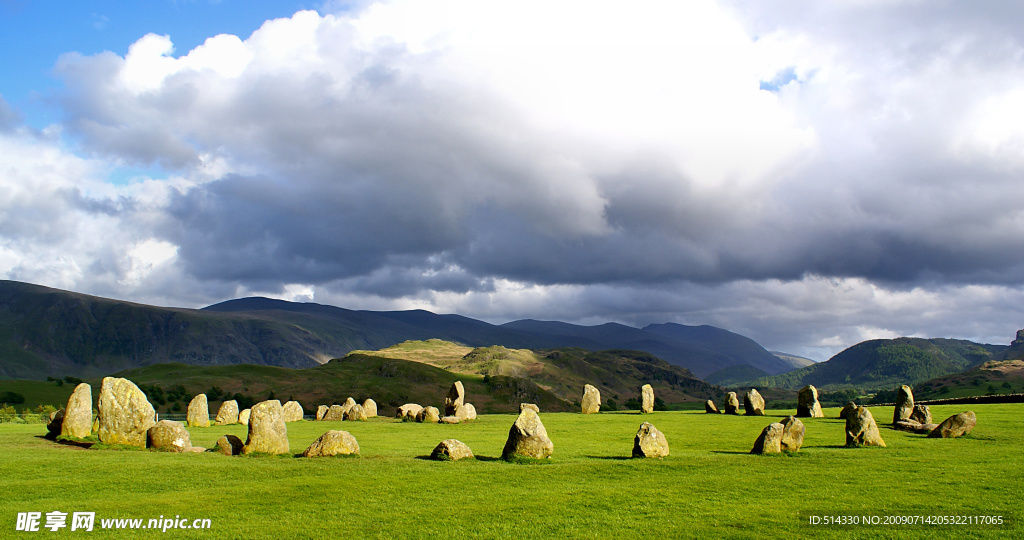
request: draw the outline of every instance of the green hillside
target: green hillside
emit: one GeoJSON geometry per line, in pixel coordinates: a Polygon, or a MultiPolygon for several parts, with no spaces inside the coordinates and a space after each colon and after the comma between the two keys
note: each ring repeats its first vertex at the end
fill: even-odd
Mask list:
{"type": "Polygon", "coordinates": [[[979,365],[1004,351],[1006,346],[984,345],[964,340],[905,338],[866,341],[846,349],[827,361],[779,375],[759,378],[748,382],[748,385],[795,389],[811,384],[821,389],[857,388],[866,391],[889,390],[902,384],[913,385],[937,377],[961,372],[974,366],[979,365]]]}

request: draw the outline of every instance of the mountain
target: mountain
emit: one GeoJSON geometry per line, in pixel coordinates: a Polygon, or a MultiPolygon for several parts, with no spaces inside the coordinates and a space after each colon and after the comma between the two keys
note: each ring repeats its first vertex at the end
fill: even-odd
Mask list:
{"type": "Polygon", "coordinates": [[[980,344],[964,340],[910,338],[902,337],[894,339],[882,339],[866,341],[846,349],[827,361],[779,375],[759,378],[749,382],[750,385],[792,389],[797,389],[809,384],[814,385],[820,389],[859,388],[866,391],[887,390],[905,384],[911,385],[944,375],[958,373],[989,360],[1003,352],[1006,346],[980,344]]]}
{"type": "Polygon", "coordinates": [[[769,351],[774,355],[791,366],[790,370],[798,369],[816,364],[817,362],[811,359],[788,353],[776,351],[769,351]]]}

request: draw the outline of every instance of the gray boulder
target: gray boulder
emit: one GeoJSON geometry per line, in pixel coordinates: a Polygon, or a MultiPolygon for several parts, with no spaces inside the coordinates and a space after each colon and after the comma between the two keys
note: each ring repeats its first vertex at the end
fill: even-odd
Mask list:
{"type": "Polygon", "coordinates": [[[434,449],[430,455],[431,459],[442,461],[455,461],[463,459],[470,459],[474,457],[473,453],[467,445],[456,439],[447,439],[438,444],[434,449]]]}
{"type": "Polygon", "coordinates": [[[929,408],[927,405],[919,404],[915,404],[913,411],[910,416],[910,420],[923,424],[928,424],[932,423],[932,416],[929,408]]]}
{"type": "Polygon", "coordinates": [[[84,438],[91,435],[93,422],[92,407],[91,386],[86,383],[79,383],[70,397],[64,410],[63,420],[59,432],[61,436],[75,438],[84,438]]]}
{"type": "Polygon", "coordinates": [[[121,378],[105,377],[102,382],[101,391],[98,403],[99,423],[97,434],[99,441],[106,444],[115,444],[146,447],[148,429],[155,424],[155,411],[143,392],[131,381],[121,378]]]}
{"type": "Polygon", "coordinates": [[[653,413],[654,409],[654,397],[655,399],[653,388],[650,384],[646,384],[641,387],[641,414],[653,413]]]}
{"type": "Polygon", "coordinates": [[[784,429],[780,443],[782,451],[792,452],[796,452],[800,450],[803,442],[805,431],[805,426],[799,419],[793,416],[787,416],[781,423],[784,429]]]}
{"type": "Polygon", "coordinates": [[[325,405],[319,405],[316,412],[316,420],[321,422],[324,418],[329,409],[329,407],[325,405]]]}
{"type": "Polygon", "coordinates": [[[670,449],[666,438],[658,429],[648,422],[643,422],[640,427],[634,438],[634,442],[632,453],[632,458],[661,458],[669,455],[670,449]]]}
{"type": "Polygon", "coordinates": [[[966,411],[949,417],[937,426],[928,436],[931,438],[955,438],[970,434],[970,433],[976,425],[976,414],[972,411],[966,411]]]}
{"type": "Polygon", "coordinates": [[[753,454],[762,454],[781,453],[782,449],[781,442],[784,432],[784,426],[780,423],[772,423],[763,429],[761,433],[755,441],[755,443],[750,453],[753,454]]]}
{"type": "Polygon", "coordinates": [[[439,409],[433,406],[423,407],[416,417],[416,421],[423,423],[439,423],[441,419],[439,409]]]}
{"type": "Polygon", "coordinates": [[[364,413],[367,418],[373,418],[378,416],[378,410],[376,402],[372,399],[366,399],[361,405],[363,409],[364,413]]]}
{"type": "Polygon", "coordinates": [[[846,420],[846,446],[850,447],[865,446],[876,446],[885,447],[886,445],[882,438],[872,415],[866,407],[858,406],[855,411],[848,413],[846,420]]]}
{"type": "Polygon", "coordinates": [[[302,454],[305,457],[325,457],[339,455],[359,455],[360,449],[357,440],[348,431],[341,431],[333,430],[327,432],[311,444],[302,454]]]}
{"type": "Polygon", "coordinates": [[[744,395],[744,403],[745,415],[750,416],[764,416],[765,404],[764,399],[756,389],[750,388],[744,395]]]}
{"type": "Polygon", "coordinates": [[[296,401],[289,401],[283,405],[283,418],[285,422],[293,422],[303,420],[304,413],[301,404],[296,401]]]}
{"type": "Polygon", "coordinates": [[[210,427],[208,401],[206,394],[197,394],[190,402],[187,409],[187,422],[190,427],[210,427]]]}
{"type": "Polygon", "coordinates": [[[244,454],[260,453],[275,454],[287,454],[289,450],[289,443],[287,435],[287,427],[284,419],[283,408],[279,400],[267,400],[254,405],[251,409],[250,419],[248,427],[248,436],[243,449],[244,454]]]}
{"type": "Polygon", "coordinates": [[[600,410],[601,399],[600,392],[597,388],[589,384],[585,384],[581,405],[581,410],[582,414],[594,414],[599,412],[600,410]]]}
{"type": "Polygon", "coordinates": [[[239,424],[248,426],[251,413],[251,409],[245,409],[239,412],[239,424]]]}
{"type": "Polygon", "coordinates": [[[238,423],[239,409],[237,402],[234,400],[223,401],[219,409],[214,423],[219,426],[236,424],[238,423]]]}
{"type": "Polygon", "coordinates": [[[345,411],[343,406],[334,404],[335,405],[331,405],[325,413],[322,419],[324,421],[341,421],[344,419],[344,415],[345,411]]]}
{"type": "Polygon", "coordinates": [[[524,457],[542,459],[550,457],[553,452],[553,443],[548,437],[546,430],[537,413],[529,409],[524,409],[519,415],[511,428],[501,457],[506,460],[511,460],[517,457],[524,457]]]}
{"type": "Polygon", "coordinates": [[[189,452],[192,447],[189,433],[181,422],[166,420],[161,420],[153,425],[147,432],[147,447],[169,452],[189,452]]]}

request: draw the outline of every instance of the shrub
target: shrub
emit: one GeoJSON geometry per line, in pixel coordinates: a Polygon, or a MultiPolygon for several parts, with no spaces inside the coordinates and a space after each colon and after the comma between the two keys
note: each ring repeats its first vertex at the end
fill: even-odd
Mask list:
{"type": "Polygon", "coordinates": [[[0,403],[9,404],[19,404],[24,403],[25,399],[23,395],[19,393],[8,391],[0,393],[0,403]]]}
{"type": "Polygon", "coordinates": [[[608,398],[606,402],[606,406],[607,410],[611,411],[615,411],[618,410],[618,406],[615,400],[611,398],[608,398]]]}

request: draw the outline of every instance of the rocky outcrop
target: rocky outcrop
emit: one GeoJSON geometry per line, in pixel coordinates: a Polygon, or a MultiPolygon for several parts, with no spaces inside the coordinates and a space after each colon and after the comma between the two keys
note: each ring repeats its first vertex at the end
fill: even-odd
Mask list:
{"type": "Polygon", "coordinates": [[[537,413],[529,409],[522,411],[510,429],[508,437],[501,457],[506,460],[513,460],[519,457],[542,459],[550,457],[553,452],[553,443],[548,437],[546,430],[537,413]]]}
{"type": "Polygon", "coordinates": [[[780,423],[772,423],[763,429],[761,433],[755,441],[755,443],[750,453],[753,454],[762,454],[781,453],[782,450],[781,443],[784,431],[784,426],[780,423]]]}
{"type": "Polygon", "coordinates": [[[339,455],[358,455],[360,451],[357,440],[348,431],[341,431],[333,430],[325,433],[310,445],[302,454],[305,457],[325,457],[339,455]]]}
{"type": "Polygon", "coordinates": [[[855,410],[847,414],[846,421],[846,446],[850,447],[865,446],[878,446],[885,447],[886,445],[882,438],[872,415],[866,407],[858,406],[855,410]]]}
{"type": "Polygon", "coordinates": [[[724,404],[725,414],[739,415],[739,403],[736,392],[728,392],[726,396],[724,404]]]}
{"type": "Polygon", "coordinates": [[[79,383],[70,397],[64,410],[64,414],[59,433],[62,437],[83,438],[91,435],[93,422],[92,407],[91,386],[86,383],[79,383]]]}
{"type": "Polygon", "coordinates": [[[239,410],[237,402],[234,400],[223,401],[219,409],[216,417],[215,424],[219,426],[237,424],[238,420],[239,410]]]}
{"type": "Polygon", "coordinates": [[[601,399],[600,392],[597,388],[589,384],[585,384],[581,405],[581,410],[582,414],[594,414],[599,412],[600,410],[601,399]]]}
{"type": "Polygon", "coordinates": [[[169,452],[188,452],[192,447],[189,433],[181,422],[166,420],[161,420],[153,425],[147,432],[147,447],[169,452]]]}
{"type": "Polygon", "coordinates": [[[155,424],[155,411],[143,392],[131,381],[121,378],[105,377],[102,382],[101,391],[98,403],[99,421],[97,436],[100,442],[107,444],[115,444],[146,447],[148,429],[155,424]]]}
{"type": "Polygon", "coordinates": [[[461,381],[456,381],[451,387],[445,398],[445,414],[450,416],[455,414],[456,408],[465,403],[465,392],[464,387],[461,381]]]}
{"type": "Polygon", "coordinates": [[[966,411],[949,417],[937,426],[928,436],[931,438],[955,438],[970,434],[970,433],[976,425],[976,414],[972,411],[966,411]]]}
{"type": "Polygon", "coordinates": [[[456,439],[447,439],[438,444],[431,453],[430,458],[435,460],[444,461],[457,461],[457,460],[474,458],[472,451],[467,445],[456,439]]]}
{"type": "Polygon", "coordinates": [[[643,422],[640,427],[634,438],[634,442],[632,453],[632,458],[661,458],[669,455],[670,450],[667,440],[663,434],[649,422],[643,422]]]}
{"type": "Polygon", "coordinates": [[[813,417],[815,418],[824,417],[818,398],[818,392],[813,385],[807,385],[798,392],[797,417],[813,417]]]}
{"type": "Polygon", "coordinates": [[[641,414],[653,413],[654,409],[655,398],[653,388],[650,384],[646,384],[641,387],[641,414]]]}
{"type": "Polygon", "coordinates": [[[303,420],[304,412],[301,404],[296,401],[289,401],[283,405],[283,418],[285,422],[293,422],[303,420]]]}
{"type": "Polygon", "coordinates": [[[187,422],[189,427],[210,427],[210,422],[207,396],[204,394],[197,394],[190,402],[187,409],[187,422]]]}
{"type": "Polygon", "coordinates": [[[914,403],[913,394],[911,389],[908,385],[903,385],[898,389],[895,401],[895,406],[893,420],[894,424],[900,421],[904,421],[910,419],[914,409],[914,403]]]}
{"type": "Polygon", "coordinates": [[[764,416],[765,404],[764,399],[756,389],[750,388],[744,395],[744,405],[745,415],[750,416],[764,416]]]}
{"type": "Polygon", "coordinates": [[[289,442],[287,436],[287,427],[284,421],[283,408],[279,400],[267,400],[254,405],[251,409],[250,419],[248,429],[248,437],[243,449],[244,454],[260,453],[275,454],[287,454],[289,450],[289,442]]]}

